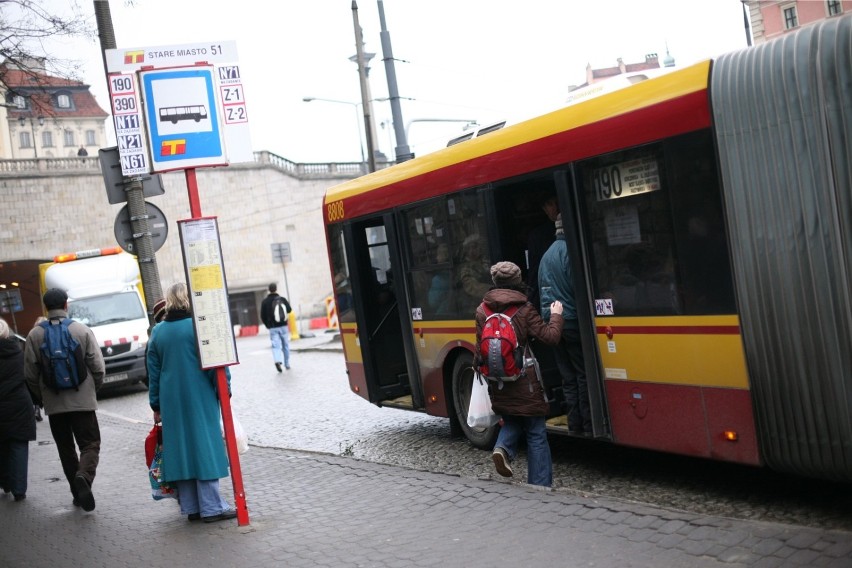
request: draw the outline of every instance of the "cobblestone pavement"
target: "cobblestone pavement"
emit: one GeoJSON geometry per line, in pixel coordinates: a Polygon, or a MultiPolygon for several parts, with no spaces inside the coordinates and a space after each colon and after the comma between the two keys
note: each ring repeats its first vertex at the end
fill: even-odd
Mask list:
{"type": "Polygon", "coordinates": [[[324,566],[367,567],[463,566],[472,568],[497,566],[700,567],[723,566],[735,567],[808,566],[849,567],[852,563],[852,533],[761,522],[752,522],[666,510],[613,499],[587,498],[561,492],[379,464],[340,456],[258,447],[241,456],[251,524],[240,528],[235,520],[209,524],[186,521],[173,501],[151,501],[144,464],[143,440],[150,426],[101,414],[102,455],[94,490],[98,508],[90,514],[74,507],[61,471],[46,421],[38,424],[39,443],[31,444],[29,489],[26,501],[15,502],[7,496],[0,497],[0,565],[7,568],[96,567],[324,566]]]}
{"type": "MultiPolygon", "coordinates": [[[[520,483],[526,476],[524,455],[513,464],[515,476],[511,482],[495,474],[488,452],[473,448],[465,439],[450,437],[448,420],[423,414],[374,406],[348,391],[340,344],[333,335],[319,333],[293,342],[293,370],[280,374],[274,369],[267,336],[239,338],[237,343],[241,364],[232,368],[233,405],[253,445],[329,453],[374,462],[455,475],[498,483],[520,483]]],[[[583,497],[617,499],[703,515],[785,523],[814,528],[852,530],[852,493],[847,485],[785,476],[766,470],[643,451],[552,435],[550,441],[553,454],[555,491],[583,497]]],[[[150,423],[151,415],[145,391],[135,388],[101,400],[101,413],[150,423]]]]}

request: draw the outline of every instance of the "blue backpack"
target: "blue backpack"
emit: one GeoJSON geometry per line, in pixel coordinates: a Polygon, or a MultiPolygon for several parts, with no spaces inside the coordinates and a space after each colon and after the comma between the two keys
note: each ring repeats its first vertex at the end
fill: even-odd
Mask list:
{"type": "Polygon", "coordinates": [[[46,385],[56,391],[68,389],[78,389],[80,383],[86,379],[87,375],[82,347],[80,343],[70,333],[69,326],[74,320],[65,317],[58,325],[53,325],[49,320],[39,324],[44,330],[44,339],[40,349],[42,360],[43,377],[46,385]]]}

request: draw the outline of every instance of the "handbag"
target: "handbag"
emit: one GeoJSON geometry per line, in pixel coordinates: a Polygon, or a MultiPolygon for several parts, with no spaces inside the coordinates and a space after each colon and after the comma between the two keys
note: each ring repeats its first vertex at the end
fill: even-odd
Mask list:
{"type": "Polygon", "coordinates": [[[468,426],[472,428],[485,428],[493,426],[499,422],[500,417],[493,412],[488,388],[487,381],[483,378],[479,372],[475,372],[472,383],[467,421],[468,426]]]}
{"type": "Polygon", "coordinates": [[[154,456],[156,445],[162,441],[161,425],[155,424],[146,437],[145,442],[145,466],[149,468],[154,456]]]}
{"type": "Polygon", "coordinates": [[[146,438],[145,447],[147,460],[150,451],[151,456],[148,469],[152,498],[155,500],[160,500],[168,498],[177,498],[177,492],[176,487],[162,479],[163,454],[162,447],[162,426],[156,423],[146,438]],[[153,439],[153,444],[149,441],[153,439]]]}

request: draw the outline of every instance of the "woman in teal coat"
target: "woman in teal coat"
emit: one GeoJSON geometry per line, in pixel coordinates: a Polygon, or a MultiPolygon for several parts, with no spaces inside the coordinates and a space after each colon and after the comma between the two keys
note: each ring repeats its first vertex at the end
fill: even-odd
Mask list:
{"type": "MultiPolygon", "coordinates": [[[[148,344],[147,363],[149,379],[149,402],[154,414],[155,423],[162,421],[163,443],[163,480],[175,483],[182,513],[191,521],[200,519],[209,522],[237,517],[236,513],[221,496],[219,490],[219,479],[228,476],[228,461],[220,428],[220,411],[217,395],[215,371],[201,369],[187,286],[180,282],[170,287],[166,295],[166,315],[164,321],[154,327],[148,344]]],[[[230,390],[230,373],[226,371],[230,390]]]]}

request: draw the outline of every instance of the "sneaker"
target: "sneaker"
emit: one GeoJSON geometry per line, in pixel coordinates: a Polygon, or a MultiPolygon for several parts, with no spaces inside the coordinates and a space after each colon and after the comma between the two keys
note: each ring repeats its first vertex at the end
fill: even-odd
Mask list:
{"type": "Polygon", "coordinates": [[[209,523],[236,518],[237,517],[237,513],[235,509],[229,509],[217,515],[205,517],[202,517],[202,519],[205,523],[209,523]]]}
{"type": "Polygon", "coordinates": [[[189,522],[196,521],[197,521],[201,519],[201,517],[200,513],[192,513],[187,516],[189,522]]]}
{"type": "Polygon", "coordinates": [[[282,364],[277,362],[276,361],[275,365],[277,372],[281,373],[282,371],[282,364]]]}
{"type": "Polygon", "coordinates": [[[502,477],[512,477],[513,473],[509,464],[509,460],[506,452],[503,448],[497,447],[492,454],[492,459],[494,462],[496,470],[502,477]]]}
{"type": "Polygon", "coordinates": [[[15,494],[14,497],[14,501],[17,502],[27,499],[25,494],[15,494]]]}
{"type": "Polygon", "coordinates": [[[91,490],[90,484],[82,474],[77,474],[74,479],[74,484],[77,491],[78,499],[80,505],[84,511],[89,512],[95,509],[95,500],[91,490]]]}
{"type": "Polygon", "coordinates": [[[290,370],[291,369],[290,365],[285,365],[286,370],[290,370]]]}

